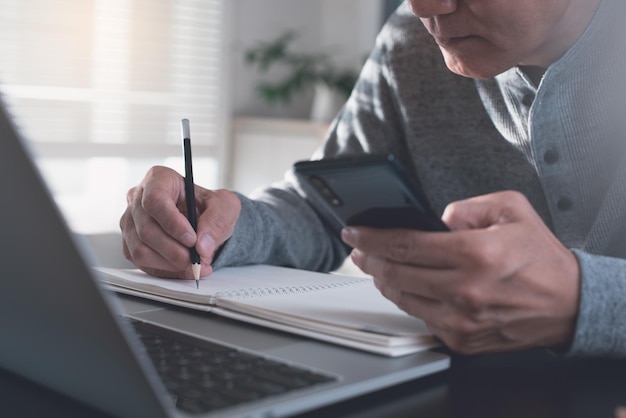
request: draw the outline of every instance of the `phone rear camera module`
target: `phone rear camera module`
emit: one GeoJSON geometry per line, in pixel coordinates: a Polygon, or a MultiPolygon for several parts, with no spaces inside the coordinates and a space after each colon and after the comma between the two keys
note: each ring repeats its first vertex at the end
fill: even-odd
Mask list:
{"type": "Polygon", "coordinates": [[[311,176],[309,179],[311,183],[317,190],[324,199],[333,206],[338,207],[342,206],[342,202],[329,187],[324,180],[319,177],[315,176],[311,176]]]}

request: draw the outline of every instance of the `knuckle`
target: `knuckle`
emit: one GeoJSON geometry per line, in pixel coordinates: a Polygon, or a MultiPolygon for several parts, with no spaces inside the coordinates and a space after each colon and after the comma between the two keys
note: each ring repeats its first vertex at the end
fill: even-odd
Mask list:
{"type": "Polygon", "coordinates": [[[151,178],[159,177],[166,173],[171,171],[172,170],[164,166],[156,165],[149,168],[145,176],[145,179],[148,180],[153,179],[151,178]]]}
{"type": "Polygon", "coordinates": [[[230,190],[224,189],[220,189],[215,192],[220,198],[225,200],[227,205],[231,208],[235,210],[239,211],[241,206],[241,202],[235,193],[231,192],[230,190]]]}
{"type": "Polygon", "coordinates": [[[414,247],[414,242],[410,237],[410,233],[404,232],[398,232],[391,235],[390,239],[388,241],[386,250],[389,256],[396,260],[404,261],[409,259],[413,251],[414,247]]]}
{"type": "Polygon", "coordinates": [[[229,190],[223,189],[213,191],[204,189],[200,189],[196,195],[200,200],[203,211],[209,213],[210,225],[210,229],[218,236],[225,238],[231,235],[239,218],[241,207],[241,202],[238,196],[229,190]]]}
{"type": "Polygon", "coordinates": [[[441,328],[447,331],[448,335],[455,336],[455,338],[465,340],[475,333],[477,329],[476,324],[469,318],[462,314],[454,314],[452,315],[448,315],[446,319],[443,322],[441,328]]]}
{"type": "Polygon", "coordinates": [[[146,222],[137,222],[136,225],[136,231],[137,235],[142,242],[152,242],[156,236],[155,229],[150,223],[146,222]]]}
{"type": "Polygon", "coordinates": [[[397,276],[397,268],[396,263],[391,262],[389,259],[383,259],[381,263],[380,271],[380,275],[386,282],[388,286],[393,287],[395,283],[395,279],[397,276]]]}
{"type": "Polygon", "coordinates": [[[136,197],[139,192],[140,188],[137,186],[131,188],[127,191],[126,196],[127,203],[129,206],[132,205],[135,200],[136,197]]]}
{"type": "Polygon", "coordinates": [[[520,192],[513,190],[509,190],[502,192],[503,194],[504,201],[508,203],[510,207],[518,207],[526,205],[530,205],[529,204],[528,200],[525,195],[520,192]]]}
{"type": "Polygon", "coordinates": [[[224,189],[220,189],[215,192],[219,199],[222,200],[222,204],[226,210],[224,214],[229,216],[224,216],[224,222],[232,227],[238,218],[241,210],[241,202],[238,196],[234,193],[228,190],[224,189]]]}
{"type": "Polygon", "coordinates": [[[215,232],[223,236],[231,234],[239,217],[241,207],[241,203],[238,197],[232,192],[225,190],[220,190],[216,192],[216,197],[221,201],[219,205],[216,205],[217,210],[212,214],[212,225],[215,230],[215,232]]]}
{"type": "Polygon", "coordinates": [[[473,239],[471,243],[469,240],[463,240],[462,248],[460,250],[466,259],[471,261],[471,262],[478,270],[490,270],[498,266],[505,258],[505,249],[498,240],[484,239],[483,238],[473,239]]]}
{"type": "Polygon", "coordinates": [[[141,200],[141,205],[144,210],[149,213],[153,213],[161,208],[162,204],[162,200],[163,200],[159,194],[154,192],[152,193],[143,193],[141,200]]]}
{"type": "Polygon", "coordinates": [[[437,336],[447,347],[457,353],[468,355],[472,354],[476,354],[484,351],[484,345],[481,341],[480,334],[484,332],[484,327],[471,319],[463,315],[449,315],[434,327],[429,327],[434,331],[433,334],[437,336]]]}
{"type": "Polygon", "coordinates": [[[453,303],[465,311],[472,313],[481,312],[485,304],[485,293],[480,285],[473,283],[472,284],[466,285],[459,289],[458,289],[453,298],[453,303]]]}
{"type": "Polygon", "coordinates": [[[148,247],[144,244],[138,244],[127,250],[129,255],[129,259],[134,263],[139,266],[148,266],[148,263],[150,251],[148,247]]]}
{"type": "Polygon", "coordinates": [[[518,191],[509,190],[501,192],[501,196],[500,202],[502,202],[502,206],[499,215],[499,222],[504,223],[509,222],[509,220],[516,218],[516,214],[520,212],[520,210],[524,210],[532,207],[526,196],[518,191]]]}

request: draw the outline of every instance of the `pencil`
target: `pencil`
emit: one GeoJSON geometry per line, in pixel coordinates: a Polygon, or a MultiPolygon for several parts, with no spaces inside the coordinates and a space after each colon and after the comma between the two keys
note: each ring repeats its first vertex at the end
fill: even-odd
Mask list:
{"type": "MultiPolygon", "coordinates": [[[[185,192],[187,211],[187,217],[195,232],[197,229],[197,218],[195,196],[193,175],[190,136],[189,119],[182,119],[182,131],[183,147],[185,171],[185,192]]],[[[201,266],[200,258],[194,245],[189,248],[193,273],[197,288],[199,288],[199,282],[201,266]]]]}

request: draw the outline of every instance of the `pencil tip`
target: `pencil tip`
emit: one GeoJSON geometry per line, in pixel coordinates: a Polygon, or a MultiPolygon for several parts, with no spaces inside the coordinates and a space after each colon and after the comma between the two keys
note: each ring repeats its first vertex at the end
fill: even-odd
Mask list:
{"type": "Polygon", "coordinates": [[[199,288],[199,283],[201,268],[201,264],[197,263],[193,263],[192,266],[193,275],[196,282],[197,288],[199,288]]]}

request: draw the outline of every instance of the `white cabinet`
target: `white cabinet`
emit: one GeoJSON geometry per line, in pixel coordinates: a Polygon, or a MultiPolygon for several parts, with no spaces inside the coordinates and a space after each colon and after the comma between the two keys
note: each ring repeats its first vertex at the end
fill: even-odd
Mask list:
{"type": "Polygon", "coordinates": [[[296,160],[309,159],[315,150],[320,146],[328,128],[327,124],[301,120],[261,118],[233,118],[231,146],[232,158],[229,187],[246,195],[256,188],[282,179],[284,174],[296,160]]]}

